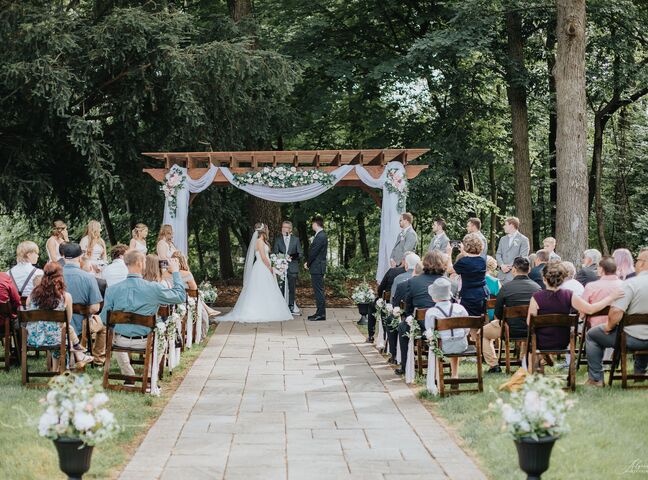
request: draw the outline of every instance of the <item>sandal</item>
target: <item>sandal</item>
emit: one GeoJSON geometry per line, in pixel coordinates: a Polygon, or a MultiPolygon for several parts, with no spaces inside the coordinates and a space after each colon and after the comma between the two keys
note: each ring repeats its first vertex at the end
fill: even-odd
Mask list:
{"type": "Polygon", "coordinates": [[[93,356],[87,355],[84,353],[80,355],[81,356],[75,354],[75,369],[80,370],[84,369],[87,364],[92,362],[95,358],[93,356]]]}

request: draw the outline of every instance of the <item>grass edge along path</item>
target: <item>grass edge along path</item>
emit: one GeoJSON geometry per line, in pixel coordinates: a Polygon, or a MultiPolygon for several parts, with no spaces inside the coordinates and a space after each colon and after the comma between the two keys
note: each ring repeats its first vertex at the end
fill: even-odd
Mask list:
{"type": "MultiPolygon", "coordinates": [[[[22,386],[20,379],[20,368],[12,367],[9,373],[0,370],[0,443],[3,447],[0,453],[0,467],[1,477],[10,480],[29,480],[39,478],[63,479],[67,477],[58,469],[58,458],[52,441],[38,435],[38,422],[43,409],[39,402],[47,392],[47,388],[27,388],[22,386]]],[[[169,401],[191,367],[215,332],[215,326],[211,326],[206,340],[183,353],[180,364],[174,370],[171,376],[166,368],[164,378],[160,383],[162,393],[159,397],[128,392],[106,391],[110,399],[107,406],[115,415],[122,429],[118,436],[96,446],[93,453],[91,467],[84,479],[96,479],[117,478],[169,401]]],[[[102,379],[102,372],[87,367],[86,371],[92,378],[102,379]]],[[[117,368],[114,360],[111,367],[117,368]]]]}

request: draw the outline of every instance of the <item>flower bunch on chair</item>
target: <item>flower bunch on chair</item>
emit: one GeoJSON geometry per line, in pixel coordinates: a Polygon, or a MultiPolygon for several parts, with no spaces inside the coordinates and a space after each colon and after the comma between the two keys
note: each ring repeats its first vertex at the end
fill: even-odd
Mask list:
{"type": "Polygon", "coordinates": [[[406,201],[408,193],[408,182],[402,171],[397,168],[390,168],[387,173],[385,185],[389,193],[395,193],[398,197],[398,209],[401,213],[405,211],[406,201]]]}
{"type": "Polygon", "coordinates": [[[353,301],[357,304],[369,303],[373,302],[375,298],[375,294],[372,288],[371,288],[367,282],[363,282],[354,289],[351,296],[353,301]]]}
{"type": "Polygon", "coordinates": [[[270,257],[271,264],[274,274],[278,276],[284,281],[288,272],[289,264],[291,260],[290,256],[286,254],[279,253],[277,254],[271,254],[270,257]]]}
{"type": "Polygon", "coordinates": [[[186,179],[186,174],[178,167],[174,165],[165,176],[165,182],[160,188],[164,193],[167,202],[169,206],[169,213],[172,218],[176,218],[177,204],[177,197],[178,193],[184,186],[186,179]]]}
{"type": "Polygon", "coordinates": [[[397,329],[401,321],[402,311],[400,307],[395,307],[388,303],[386,305],[387,316],[386,317],[387,323],[392,330],[397,329]]]}
{"type": "Polygon", "coordinates": [[[405,336],[410,337],[415,339],[420,338],[422,334],[421,329],[419,324],[412,315],[409,315],[405,321],[409,326],[410,328],[409,332],[405,332],[405,336]]]}
{"type": "Polygon", "coordinates": [[[310,185],[314,183],[319,183],[324,186],[328,186],[332,185],[335,179],[334,175],[315,169],[302,170],[295,167],[290,167],[281,166],[277,167],[265,167],[259,171],[253,171],[242,174],[238,174],[234,175],[235,182],[239,185],[259,185],[274,188],[286,188],[310,185]]]}

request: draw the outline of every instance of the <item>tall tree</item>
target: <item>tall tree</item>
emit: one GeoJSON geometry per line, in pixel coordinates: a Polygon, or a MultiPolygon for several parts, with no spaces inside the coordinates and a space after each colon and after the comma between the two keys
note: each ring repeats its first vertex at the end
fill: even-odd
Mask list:
{"type": "Polygon", "coordinates": [[[587,245],[588,237],[588,178],[586,154],[587,154],[587,115],[585,69],[586,25],[585,0],[557,0],[557,47],[555,68],[557,127],[556,143],[557,189],[556,234],[561,250],[561,255],[565,260],[577,262],[587,245]]]}

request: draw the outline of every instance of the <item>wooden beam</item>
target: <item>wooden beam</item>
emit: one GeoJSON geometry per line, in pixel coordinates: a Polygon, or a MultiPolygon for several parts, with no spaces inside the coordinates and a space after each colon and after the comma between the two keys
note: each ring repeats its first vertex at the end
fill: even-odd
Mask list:
{"type": "Polygon", "coordinates": [[[342,156],[340,151],[339,150],[330,164],[332,166],[340,166],[342,156]]]}
{"type": "Polygon", "coordinates": [[[364,153],[360,152],[351,160],[350,164],[354,165],[358,164],[362,165],[363,163],[363,154],[364,153]]]}
{"type": "Polygon", "coordinates": [[[384,165],[385,163],[385,155],[384,151],[381,151],[368,162],[367,161],[366,165],[384,165]]]}

